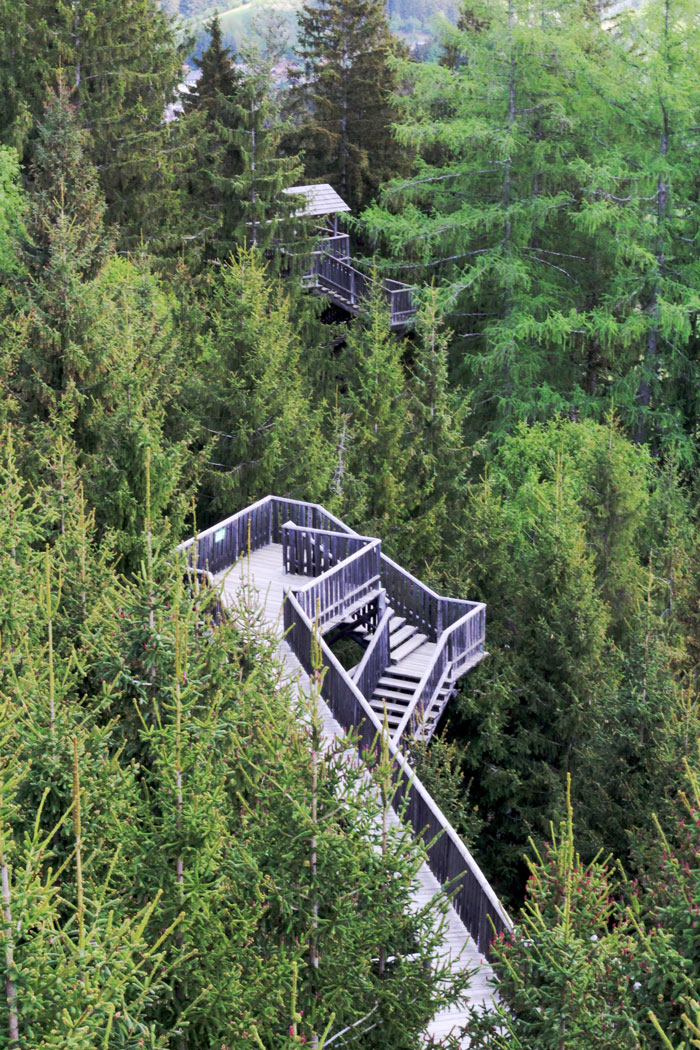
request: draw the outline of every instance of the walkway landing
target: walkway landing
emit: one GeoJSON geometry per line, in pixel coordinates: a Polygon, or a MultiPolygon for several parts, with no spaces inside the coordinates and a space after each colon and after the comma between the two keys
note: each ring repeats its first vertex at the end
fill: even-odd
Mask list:
{"type": "MultiPolygon", "coordinates": [[[[259,600],[266,625],[274,631],[279,639],[278,652],[290,680],[301,695],[309,695],[311,687],[308,677],[283,637],[282,614],[283,592],[297,584],[301,586],[310,582],[308,577],[283,573],[282,544],[270,544],[239,560],[233,567],[218,574],[214,581],[222,583],[224,604],[236,604],[241,588],[250,587],[259,600]]],[[[477,969],[464,1000],[451,1008],[437,1013],[426,1029],[425,1040],[440,1040],[452,1032],[458,1033],[468,1022],[469,1007],[486,1007],[493,1002],[493,992],[489,982],[493,975],[492,969],[477,949],[464,924],[450,904],[443,933],[443,957],[448,959],[453,970],[477,969]]],[[[418,872],[414,895],[415,908],[419,909],[436,896],[442,894],[441,885],[424,862],[418,872]]],[[[343,735],[342,729],[323,700],[319,698],[324,737],[329,748],[335,738],[343,735]]],[[[470,1041],[463,1036],[460,1046],[466,1049],[470,1041]]],[[[398,818],[391,810],[392,823],[398,824],[398,818]]]]}

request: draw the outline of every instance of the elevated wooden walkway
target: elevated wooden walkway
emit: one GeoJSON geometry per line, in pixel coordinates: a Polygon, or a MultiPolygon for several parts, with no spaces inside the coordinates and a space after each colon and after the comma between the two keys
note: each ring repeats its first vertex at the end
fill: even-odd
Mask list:
{"type": "Polygon", "coordinates": [[[434,1018],[425,1036],[438,1038],[465,1025],[469,1006],[490,1002],[488,961],[493,933],[510,928],[510,921],[468,850],[413,772],[398,746],[407,734],[429,737],[458,677],[483,657],[484,605],[440,597],[383,555],[379,539],[359,536],[319,505],[268,497],[182,545],[193,568],[210,573],[221,586],[223,603],[235,603],[241,586],[254,589],[267,623],[274,626],[280,637],[279,653],[299,689],[308,690],[314,648],[321,654],[324,727],[329,741],[345,730],[355,729],[361,749],[371,761],[382,729],[378,707],[391,691],[399,694],[400,719],[392,718],[390,749],[395,768],[396,802],[427,851],[415,892],[416,907],[437,893],[448,891],[452,901],[443,935],[443,952],[453,967],[478,969],[464,1001],[434,1018]],[[347,633],[366,646],[362,659],[351,672],[343,669],[327,640],[347,633]],[[394,689],[381,684],[389,679],[394,689]]]}
{"type": "MultiPolygon", "coordinates": [[[[310,266],[302,278],[306,289],[320,293],[347,314],[356,315],[365,309],[372,292],[371,279],[351,263],[350,237],[338,230],[338,215],[350,211],[349,205],[341,198],[330,184],[311,184],[286,188],[281,192],[297,199],[300,205],[297,215],[318,218],[325,217],[327,223],[332,220],[332,225],[316,226],[317,241],[310,266]]],[[[417,312],[413,296],[414,288],[399,281],[383,279],[382,292],[389,308],[391,329],[403,329],[417,312]]]]}
{"type": "MultiPolygon", "coordinates": [[[[303,282],[307,289],[316,291],[350,314],[356,315],[365,309],[371,294],[371,279],[352,264],[350,256],[350,243],[348,234],[332,234],[322,230],[314,252],[311,269],[304,275],[303,282]]],[[[416,314],[413,287],[385,277],[382,281],[382,293],[389,309],[391,329],[396,330],[404,328],[416,314]]]]}

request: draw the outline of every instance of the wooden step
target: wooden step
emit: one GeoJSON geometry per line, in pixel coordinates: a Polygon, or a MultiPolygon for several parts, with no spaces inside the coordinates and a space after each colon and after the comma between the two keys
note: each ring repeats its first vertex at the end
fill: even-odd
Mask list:
{"type": "MultiPolygon", "coordinates": [[[[397,711],[393,711],[386,707],[386,719],[389,726],[392,730],[398,726],[402,720],[405,712],[403,710],[397,711]]],[[[383,706],[373,705],[372,709],[378,717],[378,720],[383,723],[385,710],[383,706]]]]}
{"type": "Polygon", "coordinates": [[[393,700],[401,700],[405,701],[405,706],[413,698],[413,692],[401,692],[390,689],[384,686],[379,686],[375,691],[372,698],[373,699],[380,696],[393,700]]]}
{"type": "Polygon", "coordinates": [[[390,624],[390,634],[391,634],[397,631],[407,623],[406,618],[396,615],[391,618],[390,624]]]}
{"type": "Polygon", "coordinates": [[[414,692],[416,687],[420,680],[420,676],[410,675],[408,674],[399,676],[394,674],[392,668],[388,668],[387,670],[378,681],[377,688],[384,687],[391,689],[404,689],[411,694],[414,692]]]}
{"type": "Polygon", "coordinates": [[[397,663],[418,649],[428,640],[426,636],[417,632],[407,641],[396,649],[392,650],[391,655],[391,659],[392,663],[397,663]]]}
{"type": "Polygon", "coordinates": [[[405,624],[394,632],[390,634],[390,648],[392,652],[413,637],[418,633],[418,628],[409,624],[405,624]]]}
{"type": "Polygon", "coordinates": [[[393,703],[382,697],[373,696],[370,705],[376,711],[383,712],[385,706],[390,719],[395,713],[398,720],[403,716],[408,705],[393,703]]]}

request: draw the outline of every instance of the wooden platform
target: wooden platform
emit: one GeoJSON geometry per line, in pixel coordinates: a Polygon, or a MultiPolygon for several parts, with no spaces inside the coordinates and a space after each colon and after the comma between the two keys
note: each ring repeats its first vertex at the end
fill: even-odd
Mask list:
{"type": "MultiPolygon", "coordinates": [[[[279,637],[278,652],[292,686],[307,696],[310,690],[309,680],[289,645],[283,640],[282,611],[284,590],[308,583],[308,577],[283,573],[282,544],[272,543],[242,558],[232,567],[217,574],[214,580],[222,584],[224,601],[232,606],[238,604],[241,588],[246,588],[249,595],[259,601],[265,623],[279,637]]],[[[425,1040],[442,1038],[452,1031],[459,1032],[467,1022],[469,1006],[486,1006],[494,1000],[489,982],[493,975],[491,968],[478,951],[464,924],[450,905],[443,937],[443,955],[454,969],[478,969],[463,1003],[435,1016],[425,1032],[425,1040]]],[[[414,901],[416,909],[443,892],[440,883],[424,862],[419,870],[414,893],[414,901]]],[[[343,731],[322,699],[320,705],[325,738],[329,746],[343,731]]],[[[407,664],[413,659],[412,668],[421,657],[414,655],[406,658],[407,664]]],[[[460,1045],[465,1048],[469,1046],[468,1037],[463,1037],[460,1045]]],[[[398,819],[392,811],[391,819],[398,824],[398,819]]]]}

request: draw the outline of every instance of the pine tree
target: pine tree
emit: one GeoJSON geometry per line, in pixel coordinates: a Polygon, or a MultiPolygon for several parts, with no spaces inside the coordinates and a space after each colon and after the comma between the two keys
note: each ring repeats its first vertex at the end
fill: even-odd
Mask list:
{"type": "Polygon", "coordinates": [[[415,453],[410,474],[412,491],[410,497],[412,506],[401,542],[402,550],[410,551],[413,564],[434,562],[444,549],[456,541],[454,523],[460,519],[467,482],[468,456],[463,436],[464,420],[469,408],[468,400],[449,388],[449,346],[452,334],[443,324],[438,290],[433,286],[428,291],[416,319],[413,359],[410,367],[409,390],[410,423],[408,440],[415,453]]]}
{"type": "Polygon", "coordinates": [[[234,182],[240,214],[237,236],[238,243],[251,245],[269,252],[271,247],[283,248],[285,263],[289,266],[290,251],[304,255],[306,224],[298,214],[299,202],[282,191],[300,183],[302,169],[299,155],[283,156],[281,142],[289,125],[282,120],[279,99],[272,90],[274,53],[265,53],[259,44],[252,42],[241,50],[241,59],[246,69],[239,111],[240,120],[236,136],[243,164],[241,174],[234,182]]]}
{"type": "Polygon", "coordinates": [[[391,124],[394,118],[390,100],[399,83],[391,62],[400,49],[390,32],[383,2],[379,0],[320,0],[306,3],[298,15],[299,33],[298,53],[302,64],[292,88],[292,104],[298,129],[292,140],[304,151],[306,176],[311,180],[330,182],[354,210],[370,200],[382,180],[402,168],[405,154],[393,143],[391,124]]]}
{"type": "Polygon", "coordinates": [[[686,0],[662,0],[627,16],[612,43],[609,36],[580,53],[581,82],[593,86],[593,99],[587,90],[589,127],[595,127],[595,147],[580,165],[585,203],[578,223],[596,241],[599,276],[604,283],[598,290],[599,304],[591,319],[591,334],[600,348],[602,372],[611,358],[613,399],[636,441],[648,440],[688,461],[695,456],[689,437],[696,414],[695,393],[697,386],[696,338],[691,320],[698,308],[698,265],[690,247],[697,233],[696,186],[692,157],[698,149],[693,130],[700,97],[700,79],[689,56],[696,52],[700,39],[700,18],[695,4],[686,0]]]}
{"type": "Polygon", "coordinates": [[[242,74],[236,67],[229,49],[223,46],[219,19],[217,14],[206,27],[211,39],[197,64],[202,73],[195,86],[183,99],[187,132],[195,148],[186,207],[191,212],[195,238],[203,243],[203,257],[224,261],[232,249],[232,234],[238,218],[238,207],[232,181],[243,172],[243,161],[236,135],[240,117],[237,101],[242,94],[242,74]]]}
{"type": "Polygon", "coordinates": [[[20,171],[16,151],[0,146],[0,275],[5,280],[11,275],[17,272],[19,266],[20,244],[24,231],[24,221],[26,204],[20,183],[20,171]]]}
{"type": "Polygon", "coordinates": [[[36,144],[27,227],[29,238],[24,256],[30,280],[25,289],[18,290],[16,305],[27,313],[22,364],[24,396],[32,412],[46,413],[54,409],[61,397],[75,396],[76,389],[97,366],[97,362],[86,355],[85,336],[89,313],[86,307],[86,287],[104,261],[109,246],[103,227],[104,204],[99,192],[96,170],[85,153],[86,138],[64,85],[49,100],[36,144]]]}
{"type": "Polygon", "coordinates": [[[460,26],[446,35],[448,65],[428,64],[412,69],[413,90],[403,101],[398,141],[415,144],[421,155],[413,177],[391,183],[383,192],[384,207],[373,207],[363,215],[369,235],[405,260],[413,275],[439,275],[448,321],[455,331],[452,353],[459,377],[474,396],[473,433],[499,433],[520,418],[532,419],[567,410],[576,373],[568,350],[580,326],[575,250],[561,233],[560,218],[571,205],[573,192],[569,163],[574,124],[565,109],[567,24],[556,5],[517,0],[466,4],[460,26]]]}
{"type": "Polygon", "coordinates": [[[279,111],[279,103],[272,89],[272,60],[253,41],[241,50],[239,68],[222,42],[220,23],[216,15],[208,27],[211,40],[200,61],[201,76],[195,88],[185,100],[191,135],[196,145],[196,171],[192,177],[191,200],[197,239],[205,241],[204,257],[224,262],[237,247],[253,246],[266,250],[299,240],[298,221],[290,222],[299,205],[281,191],[298,182],[300,168],[297,157],[282,157],[280,144],[284,130],[279,111]]]}
{"type": "Polygon", "coordinates": [[[150,526],[154,535],[177,534],[189,501],[196,468],[190,453],[191,437],[176,423],[185,380],[172,299],[143,259],[140,264],[114,256],[89,288],[92,317],[88,346],[99,347],[103,355],[102,367],[94,377],[82,419],[74,425],[87,498],[95,510],[98,529],[109,534],[116,551],[123,557],[123,571],[137,570],[144,556],[144,519],[147,477],[150,471],[150,526]]]}
{"type": "Polygon", "coordinates": [[[677,591],[685,591],[682,545],[678,561],[679,587],[663,574],[668,558],[663,537],[655,531],[660,499],[670,510],[663,528],[679,539],[687,526],[686,509],[666,477],[660,487],[651,457],[638,449],[613,425],[562,422],[523,428],[501,446],[480,483],[471,485],[460,525],[464,531],[453,562],[443,570],[455,580],[466,563],[458,588],[488,602],[491,658],[469,675],[453,713],[455,733],[464,745],[464,772],[472,781],[472,796],[483,815],[490,814],[481,841],[482,855],[493,849],[491,864],[510,882],[519,858],[503,863],[516,834],[531,834],[540,842],[547,834],[547,821],[555,819],[564,775],[572,772],[580,846],[588,857],[601,848],[627,860],[650,811],[667,785],[678,783],[678,769],[696,725],[681,687],[686,631],[682,614],[670,613],[677,591]],[[507,826],[499,830],[499,814],[508,812],[507,826]]]}

